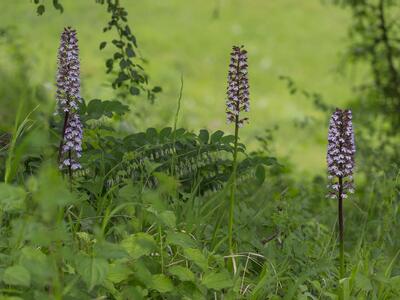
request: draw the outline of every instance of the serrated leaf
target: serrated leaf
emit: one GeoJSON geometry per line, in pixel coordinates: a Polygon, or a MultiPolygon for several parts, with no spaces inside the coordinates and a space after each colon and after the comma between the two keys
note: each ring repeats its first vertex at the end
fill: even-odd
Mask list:
{"type": "Polygon", "coordinates": [[[173,266],[168,269],[168,270],[170,274],[175,276],[178,277],[179,280],[184,281],[195,281],[195,276],[193,272],[189,269],[185,267],[181,266],[173,266]]]}
{"type": "Polygon", "coordinates": [[[151,287],[161,293],[165,293],[170,292],[174,290],[174,286],[171,280],[166,276],[162,274],[152,275],[152,282],[151,287]]]}
{"type": "Polygon", "coordinates": [[[232,287],[233,286],[233,282],[229,273],[227,272],[223,272],[217,273],[213,272],[205,275],[202,279],[202,284],[205,286],[210,289],[219,290],[226,288],[232,287]]]}
{"type": "Polygon", "coordinates": [[[156,244],[152,236],[146,233],[138,233],[131,235],[125,239],[121,242],[122,247],[126,250],[132,259],[136,259],[142,257],[140,256],[148,255],[155,249],[156,245],[156,244]]]}
{"type": "Polygon", "coordinates": [[[3,276],[3,282],[9,285],[15,285],[20,286],[29,287],[31,282],[31,277],[29,272],[27,269],[20,265],[17,265],[9,267],[4,271],[3,276]]]}

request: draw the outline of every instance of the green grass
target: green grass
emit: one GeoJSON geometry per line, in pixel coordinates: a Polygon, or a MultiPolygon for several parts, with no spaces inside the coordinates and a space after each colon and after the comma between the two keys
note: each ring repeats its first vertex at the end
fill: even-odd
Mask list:
{"type": "MultiPolygon", "coordinates": [[[[320,126],[318,130],[303,130],[294,128],[293,120],[312,114],[321,117],[307,100],[299,96],[290,96],[284,83],[277,78],[281,75],[291,76],[300,87],[322,93],[329,103],[340,105],[349,100],[351,82],[347,82],[335,73],[343,47],[349,18],[343,10],[316,0],[286,0],[272,1],[258,0],[246,1],[232,0],[182,1],[174,0],[126,1],[121,3],[128,8],[130,24],[137,36],[141,53],[149,62],[147,69],[154,84],[160,85],[165,89],[153,107],[139,105],[138,109],[151,113],[141,124],[141,129],[151,126],[161,126],[172,123],[180,86],[180,75],[184,76],[185,84],[182,101],[182,125],[195,130],[201,128],[233,130],[225,125],[224,105],[228,57],[232,44],[244,44],[249,52],[251,95],[250,125],[242,129],[242,136],[250,148],[254,147],[254,136],[264,133],[264,129],[279,123],[280,128],[277,134],[276,149],[280,156],[290,156],[299,170],[313,171],[324,169],[324,148],[325,126],[320,126]]],[[[53,86],[56,68],[56,56],[59,36],[64,26],[71,25],[77,29],[80,40],[83,94],[86,99],[99,98],[106,99],[114,95],[107,85],[107,78],[104,74],[104,61],[110,52],[99,52],[98,43],[111,36],[102,34],[101,29],[108,19],[105,8],[90,1],[64,1],[65,12],[61,15],[48,4],[47,10],[43,16],[35,16],[35,5],[21,1],[2,1],[0,5],[2,26],[15,26],[19,34],[22,50],[31,57],[30,61],[33,73],[28,80],[53,88],[47,91],[51,97],[54,93],[53,86]]]]}

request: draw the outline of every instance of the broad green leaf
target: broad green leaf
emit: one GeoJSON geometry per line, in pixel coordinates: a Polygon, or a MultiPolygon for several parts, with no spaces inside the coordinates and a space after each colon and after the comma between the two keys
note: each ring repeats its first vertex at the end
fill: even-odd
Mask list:
{"type": "Polygon", "coordinates": [[[137,286],[128,286],[123,288],[121,293],[123,297],[123,299],[132,299],[137,300],[148,299],[148,297],[146,297],[148,294],[148,290],[141,288],[143,287],[137,286]]]}
{"type": "Polygon", "coordinates": [[[175,232],[169,231],[167,234],[167,243],[174,245],[179,246],[183,248],[195,248],[198,246],[195,240],[192,238],[187,234],[180,232],[175,232]]]}
{"type": "Polygon", "coordinates": [[[21,252],[21,255],[19,260],[19,264],[28,270],[32,275],[32,280],[36,283],[41,283],[43,284],[51,277],[53,269],[46,255],[38,249],[30,247],[24,247],[21,252]]]}
{"type": "Polygon", "coordinates": [[[24,189],[20,187],[4,183],[0,183],[0,210],[8,212],[11,212],[23,208],[24,202],[25,197],[26,193],[24,189]]]}
{"type": "Polygon", "coordinates": [[[199,134],[199,138],[200,140],[203,144],[207,144],[209,139],[209,132],[207,130],[203,129],[201,129],[199,134]]]}
{"type": "Polygon", "coordinates": [[[146,233],[138,233],[129,236],[121,242],[122,247],[127,251],[131,258],[136,259],[140,257],[145,255],[149,255],[155,248],[156,244],[152,236],[146,233]]]}
{"type": "Polygon", "coordinates": [[[259,184],[262,184],[264,182],[265,178],[265,170],[264,166],[260,165],[259,164],[256,168],[255,175],[257,180],[259,184]]]}
{"type": "Polygon", "coordinates": [[[202,284],[207,287],[207,288],[216,290],[220,290],[224,288],[232,287],[233,286],[233,282],[229,273],[227,272],[223,272],[217,273],[213,272],[205,275],[202,280],[202,284]]]}
{"type": "Polygon", "coordinates": [[[191,248],[187,248],[189,249],[184,249],[184,254],[188,260],[192,261],[204,271],[206,271],[208,267],[208,261],[207,259],[199,249],[191,248]]]}
{"type": "Polygon", "coordinates": [[[101,284],[107,277],[109,269],[109,265],[106,259],[100,258],[94,258],[83,255],[79,255],[77,259],[76,264],[76,268],[79,274],[88,287],[89,291],[93,289],[97,285],[101,284]]]}
{"type": "Polygon", "coordinates": [[[175,276],[179,278],[179,280],[184,281],[195,281],[195,276],[193,272],[189,269],[185,267],[181,266],[173,266],[168,269],[168,270],[170,274],[175,276]]]}
{"type": "Polygon", "coordinates": [[[211,137],[211,143],[215,143],[219,141],[220,141],[224,134],[224,132],[220,130],[218,130],[212,134],[211,137]]]}
{"type": "Polygon", "coordinates": [[[148,267],[142,260],[138,260],[134,262],[133,266],[135,279],[136,279],[145,286],[147,286],[151,285],[152,281],[152,275],[148,268],[148,267]]]}
{"type": "Polygon", "coordinates": [[[108,274],[107,279],[114,283],[118,283],[127,279],[132,272],[132,271],[127,265],[125,262],[116,262],[118,263],[114,263],[110,264],[110,268],[108,274]]]}
{"type": "Polygon", "coordinates": [[[4,283],[8,284],[9,285],[16,285],[20,286],[29,287],[31,282],[31,278],[30,274],[27,269],[22,266],[18,265],[14,265],[16,266],[9,267],[4,271],[3,278],[4,283]]]}
{"type": "Polygon", "coordinates": [[[176,218],[175,214],[171,211],[167,210],[159,214],[159,218],[162,222],[164,224],[168,227],[171,228],[175,228],[176,226],[176,218]]]}
{"type": "Polygon", "coordinates": [[[199,288],[194,282],[184,281],[186,282],[181,282],[176,288],[180,295],[182,300],[202,300],[207,299],[206,295],[205,295],[207,291],[205,288],[201,288],[201,291],[199,288]]]}
{"type": "Polygon", "coordinates": [[[96,243],[93,248],[95,253],[97,257],[100,257],[108,259],[118,259],[127,257],[128,255],[127,251],[120,245],[104,241],[102,241],[96,243]]]}
{"type": "Polygon", "coordinates": [[[166,276],[162,274],[152,275],[152,282],[151,287],[161,293],[165,293],[170,292],[173,290],[174,290],[174,286],[171,280],[166,276]]]}

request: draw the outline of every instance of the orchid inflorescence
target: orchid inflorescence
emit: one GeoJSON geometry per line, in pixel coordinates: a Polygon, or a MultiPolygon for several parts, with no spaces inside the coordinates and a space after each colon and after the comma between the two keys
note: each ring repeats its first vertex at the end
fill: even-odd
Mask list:
{"type": "Polygon", "coordinates": [[[248,117],[240,119],[239,115],[241,111],[249,112],[249,92],[248,75],[247,52],[243,46],[233,46],[230,60],[228,76],[227,98],[226,105],[227,123],[235,123],[238,127],[242,127],[244,123],[248,121],[248,117]]]}
{"type": "Polygon", "coordinates": [[[354,191],[353,175],[355,164],[354,156],[356,151],[355,147],[353,127],[352,126],[352,114],[350,110],[342,110],[337,108],[330,120],[328,139],[327,160],[330,183],[328,186],[329,190],[329,197],[336,199],[339,195],[342,199],[347,198],[347,193],[353,193],[354,191]]]}
{"type": "Polygon", "coordinates": [[[56,97],[58,104],[58,110],[60,115],[64,115],[64,125],[62,135],[62,141],[60,147],[60,169],[68,168],[71,170],[81,169],[81,166],[77,159],[81,157],[83,128],[79,116],[79,105],[82,101],[80,94],[80,68],[78,42],[75,30],[68,27],[62,32],[58,56],[57,90],[56,97]]]}

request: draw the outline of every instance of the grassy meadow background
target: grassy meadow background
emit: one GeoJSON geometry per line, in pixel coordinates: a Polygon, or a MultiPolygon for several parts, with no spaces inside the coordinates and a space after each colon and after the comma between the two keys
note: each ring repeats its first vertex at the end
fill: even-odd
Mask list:
{"type": "MultiPolygon", "coordinates": [[[[267,128],[279,127],[275,133],[274,149],[279,157],[289,156],[296,166],[295,172],[319,172],[325,169],[326,127],[328,120],[314,108],[310,100],[300,94],[291,95],[280,76],[290,76],[301,89],[322,94],[326,102],[336,105],[342,105],[350,100],[352,80],[338,72],[346,41],[347,29],[350,19],[348,12],[320,0],[251,0],[247,1],[229,0],[186,1],[180,0],[156,0],[140,1],[126,0],[121,2],[128,10],[130,24],[138,40],[141,55],[148,60],[147,68],[151,84],[162,86],[163,92],[158,95],[155,105],[149,105],[145,99],[135,99],[130,116],[125,123],[126,128],[132,128],[130,120],[135,119],[138,111],[145,115],[138,123],[139,129],[150,127],[159,127],[172,124],[179,92],[181,73],[184,79],[184,87],[179,125],[196,131],[201,128],[220,129],[230,133],[233,129],[225,125],[225,92],[229,52],[232,44],[244,44],[249,52],[251,105],[250,124],[242,130],[241,137],[250,149],[256,145],[255,136],[264,135],[267,128]],[[309,116],[315,118],[311,125],[300,128],[294,124],[307,122],[309,116]],[[320,122],[324,126],[313,126],[313,122],[320,122]]],[[[0,88],[7,97],[1,97],[2,105],[8,106],[7,115],[0,115],[10,126],[13,121],[12,109],[16,110],[18,100],[23,102],[26,96],[19,93],[19,85],[34,85],[34,94],[50,111],[55,105],[54,95],[55,89],[56,57],[60,34],[64,26],[73,25],[77,30],[80,43],[82,94],[87,101],[94,98],[109,99],[115,97],[106,76],[104,62],[111,52],[107,48],[101,52],[98,46],[101,41],[108,40],[111,34],[104,34],[100,29],[109,20],[104,8],[89,1],[68,0],[63,2],[65,12],[61,14],[48,5],[44,16],[37,16],[34,12],[35,7],[23,1],[0,1],[1,26],[15,28],[16,51],[12,53],[0,48],[0,63],[1,73],[0,88]],[[21,66],[14,65],[15,61],[9,58],[19,52],[25,61],[21,66]],[[24,76],[21,81],[16,80],[18,76],[24,76]]]]}

